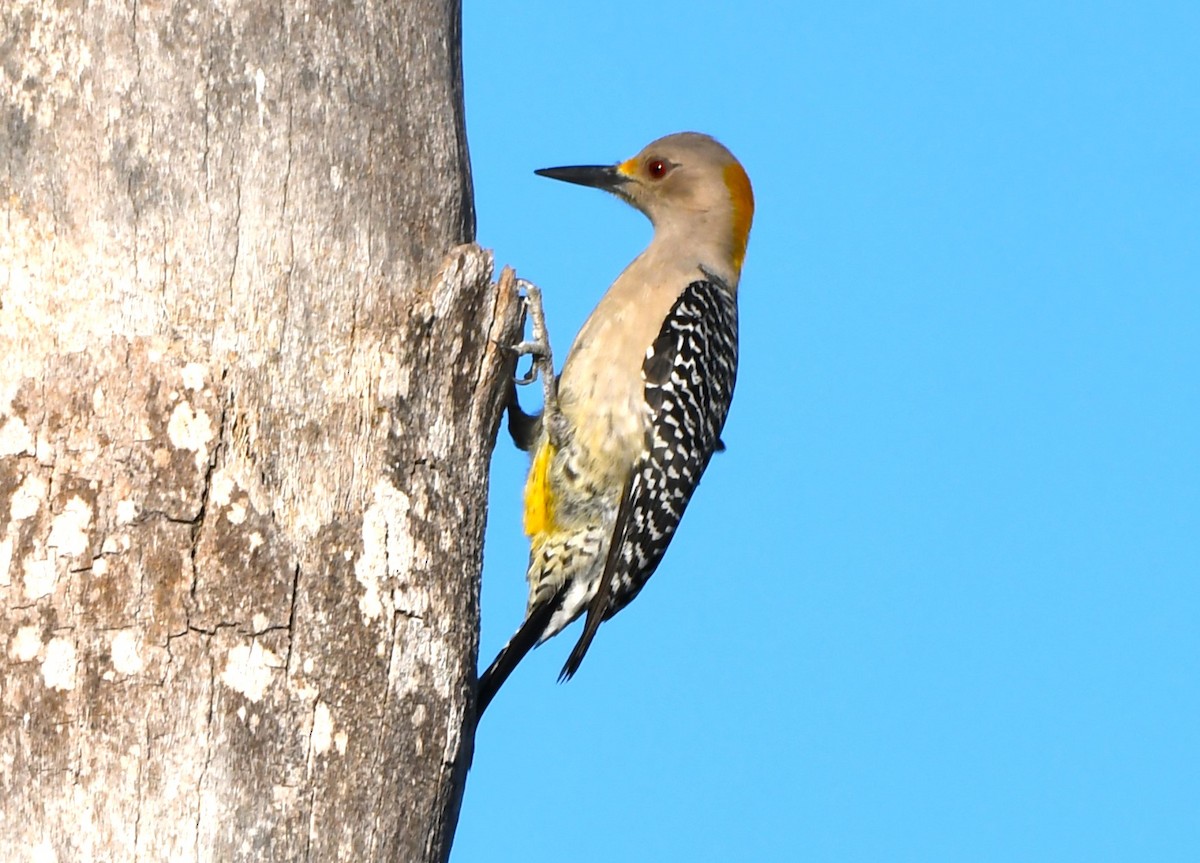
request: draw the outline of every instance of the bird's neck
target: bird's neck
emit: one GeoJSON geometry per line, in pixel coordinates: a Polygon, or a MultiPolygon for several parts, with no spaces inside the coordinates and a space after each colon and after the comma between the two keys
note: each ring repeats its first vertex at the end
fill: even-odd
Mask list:
{"type": "Polygon", "coordinates": [[[689,219],[687,224],[668,222],[656,222],[654,236],[642,256],[649,261],[670,260],[686,266],[696,279],[702,273],[710,273],[719,277],[735,291],[739,280],[745,245],[734,236],[728,216],[724,214],[706,213],[689,219]]]}

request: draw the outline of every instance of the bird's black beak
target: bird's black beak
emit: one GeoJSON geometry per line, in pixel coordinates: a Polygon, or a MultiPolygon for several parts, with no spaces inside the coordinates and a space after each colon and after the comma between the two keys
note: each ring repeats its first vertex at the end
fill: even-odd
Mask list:
{"type": "Polygon", "coordinates": [[[561,181],[595,188],[615,193],[630,179],[619,171],[617,166],[568,166],[540,169],[534,171],[538,175],[561,181]]]}

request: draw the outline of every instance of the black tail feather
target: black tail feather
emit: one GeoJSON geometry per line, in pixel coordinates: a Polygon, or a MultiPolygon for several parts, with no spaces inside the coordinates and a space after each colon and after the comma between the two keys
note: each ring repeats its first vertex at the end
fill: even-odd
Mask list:
{"type": "Polygon", "coordinates": [[[558,677],[558,682],[562,683],[571,679],[578,670],[595,636],[602,618],[589,612],[584,631],[571,652],[558,677]]]}
{"type": "Polygon", "coordinates": [[[589,604],[584,629],[561,671],[558,679],[560,683],[570,680],[578,670],[601,624],[608,616],[613,581],[627,530],[631,508],[633,475],[626,478],[621,495],[614,532],[610,540],[604,569],[595,594],[589,604]]]}
{"type": "Polygon", "coordinates": [[[515,634],[503,648],[480,678],[476,698],[476,717],[478,721],[500,688],[523,658],[536,646],[561,602],[566,590],[565,584],[551,599],[536,607],[526,618],[515,634]]]}

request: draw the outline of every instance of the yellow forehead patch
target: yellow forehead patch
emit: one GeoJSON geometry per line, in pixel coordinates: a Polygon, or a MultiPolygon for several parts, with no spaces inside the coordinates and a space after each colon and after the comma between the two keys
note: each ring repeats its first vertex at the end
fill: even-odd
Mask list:
{"type": "Polygon", "coordinates": [[[639,167],[639,161],[637,157],[633,157],[621,163],[617,167],[618,173],[628,177],[632,177],[636,175],[639,167]]]}
{"type": "Polygon", "coordinates": [[[724,182],[729,192],[733,211],[732,228],[732,256],[734,265],[740,274],[745,255],[754,212],[754,201],[752,187],[748,176],[740,164],[734,162],[724,167],[724,182]]]}

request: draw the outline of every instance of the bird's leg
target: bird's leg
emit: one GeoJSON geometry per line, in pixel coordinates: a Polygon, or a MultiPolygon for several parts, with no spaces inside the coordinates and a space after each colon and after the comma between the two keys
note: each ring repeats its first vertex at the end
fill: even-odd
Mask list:
{"type": "Polygon", "coordinates": [[[558,448],[566,442],[567,434],[566,422],[559,409],[556,378],[549,336],[546,327],[540,288],[527,280],[519,279],[517,285],[522,294],[531,324],[530,338],[515,345],[513,349],[519,357],[527,355],[532,356],[532,363],[528,373],[516,379],[516,384],[525,385],[532,383],[540,377],[542,382],[544,401],[543,420],[551,444],[558,448]]]}

